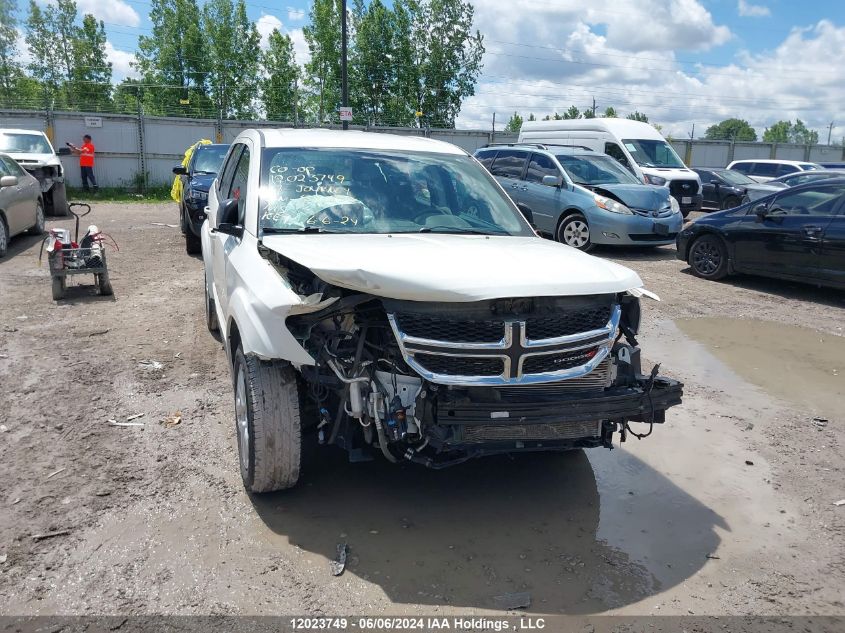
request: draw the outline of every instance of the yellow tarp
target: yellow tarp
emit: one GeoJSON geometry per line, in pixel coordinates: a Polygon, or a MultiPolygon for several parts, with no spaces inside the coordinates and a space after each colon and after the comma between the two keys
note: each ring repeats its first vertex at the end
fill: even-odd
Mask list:
{"type": "MultiPolygon", "coordinates": [[[[201,145],[212,144],[212,141],[207,139],[202,139],[188,148],[184,154],[184,158],[181,164],[183,167],[187,167],[193,153],[193,152],[197,145],[201,145]]],[[[182,181],[180,176],[176,176],[171,189],[171,196],[174,201],[181,202],[182,186],[182,181]]]]}

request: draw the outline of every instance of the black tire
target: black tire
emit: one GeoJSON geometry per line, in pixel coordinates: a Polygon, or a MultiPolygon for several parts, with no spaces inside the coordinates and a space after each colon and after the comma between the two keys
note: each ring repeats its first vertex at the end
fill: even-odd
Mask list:
{"type": "Polygon", "coordinates": [[[113,296],[113,290],[110,281],[108,271],[96,275],[99,291],[100,296],[113,296]]]}
{"type": "Polygon", "coordinates": [[[0,213],[0,258],[5,257],[6,253],[7,254],[9,238],[9,232],[7,226],[5,222],[5,218],[0,213]]]}
{"type": "Polygon", "coordinates": [[[187,254],[192,255],[201,254],[202,250],[201,245],[201,240],[188,228],[184,235],[185,239],[186,251],[187,254]]]}
{"type": "Polygon", "coordinates": [[[245,356],[240,344],[235,353],[233,369],[235,400],[235,424],[241,474],[245,488],[252,493],[262,493],[292,488],[298,481],[300,476],[302,452],[302,431],[300,417],[300,401],[299,390],[294,369],[278,361],[261,361],[253,356],[245,356]]]}
{"type": "Polygon", "coordinates": [[[590,238],[589,226],[585,217],[580,213],[574,213],[564,218],[559,224],[556,237],[557,241],[573,247],[585,252],[592,250],[594,246],[590,238]]]}
{"type": "Polygon", "coordinates": [[[45,231],[45,215],[43,202],[39,199],[37,202],[36,213],[36,222],[27,232],[34,235],[42,235],[45,231]]]}
{"type": "Polygon", "coordinates": [[[213,333],[219,332],[219,323],[217,317],[215,303],[210,294],[208,289],[207,278],[205,274],[204,279],[205,309],[206,317],[206,324],[209,331],[213,333]]]}
{"type": "Polygon", "coordinates": [[[64,298],[65,294],[66,286],[66,277],[62,276],[53,276],[52,279],[52,297],[54,301],[58,301],[64,298]]]}
{"type": "Polygon", "coordinates": [[[723,200],[721,208],[722,210],[726,210],[740,206],[741,202],[740,198],[733,196],[728,196],[723,200]]]}
{"type": "Polygon", "coordinates": [[[726,244],[719,236],[711,234],[706,234],[696,239],[691,245],[688,256],[688,262],[696,276],[710,280],[718,280],[724,278],[728,273],[728,253],[726,244]]]}
{"type": "Polygon", "coordinates": [[[51,195],[51,212],[53,216],[65,217],[69,215],[66,193],[66,188],[64,183],[55,183],[50,191],[51,195]]]}

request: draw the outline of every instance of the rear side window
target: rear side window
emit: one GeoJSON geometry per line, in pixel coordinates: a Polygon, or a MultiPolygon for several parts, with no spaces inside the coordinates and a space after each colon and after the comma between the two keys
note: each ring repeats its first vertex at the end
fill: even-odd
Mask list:
{"type": "Polygon", "coordinates": [[[521,177],[527,158],[527,153],[525,152],[511,150],[499,151],[494,161],[490,170],[493,175],[495,176],[519,179],[521,177]]]}
{"type": "Polygon", "coordinates": [[[525,179],[530,182],[541,184],[544,176],[550,175],[557,178],[560,177],[560,171],[554,163],[552,159],[545,155],[537,154],[532,154],[531,160],[529,164],[525,179]]]}
{"type": "Polygon", "coordinates": [[[744,174],[748,174],[751,170],[753,163],[736,163],[731,169],[739,172],[744,174]]]}
{"type": "Polygon", "coordinates": [[[779,165],[774,163],[755,163],[753,172],[751,173],[755,176],[770,177],[776,177],[779,165]]]}
{"type": "Polygon", "coordinates": [[[774,216],[793,216],[797,215],[814,216],[832,216],[845,191],[845,185],[833,185],[827,186],[817,185],[810,189],[799,192],[787,192],[774,199],[769,205],[769,213],[774,216]]]}
{"type": "Polygon", "coordinates": [[[708,184],[712,180],[716,178],[713,173],[709,171],[705,170],[698,169],[694,170],[699,176],[703,184],[708,184]]]}
{"type": "Polygon", "coordinates": [[[236,144],[232,149],[232,151],[225,163],[222,174],[219,178],[219,190],[223,199],[228,198],[228,194],[231,188],[234,169],[238,162],[240,155],[244,148],[244,144],[236,144]]]}
{"type": "Polygon", "coordinates": [[[250,153],[248,148],[244,147],[243,151],[235,167],[231,187],[227,198],[238,200],[238,223],[243,225],[245,214],[245,208],[248,191],[248,179],[249,173],[250,153]]]}
{"type": "Polygon", "coordinates": [[[787,164],[781,164],[778,171],[778,175],[784,175],[797,172],[799,171],[799,168],[795,166],[787,164]]]}
{"type": "Polygon", "coordinates": [[[484,151],[478,152],[475,156],[478,161],[489,171],[491,168],[497,152],[495,151],[484,151]]]}

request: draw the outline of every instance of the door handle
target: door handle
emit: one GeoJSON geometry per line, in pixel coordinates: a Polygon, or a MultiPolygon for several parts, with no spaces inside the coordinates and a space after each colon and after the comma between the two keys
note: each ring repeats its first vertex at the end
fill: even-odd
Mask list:
{"type": "Polygon", "coordinates": [[[823,230],[821,226],[813,225],[806,225],[802,227],[803,232],[809,237],[817,237],[821,234],[823,230]]]}

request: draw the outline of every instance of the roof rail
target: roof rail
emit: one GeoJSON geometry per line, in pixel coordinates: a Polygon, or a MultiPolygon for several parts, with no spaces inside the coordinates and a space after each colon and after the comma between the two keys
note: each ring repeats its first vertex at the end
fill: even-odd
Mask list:
{"type": "Polygon", "coordinates": [[[583,145],[563,144],[539,143],[491,143],[483,145],[481,148],[497,147],[531,147],[543,150],[548,150],[551,148],[562,148],[581,149],[589,151],[595,151],[591,148],[583,145]]]}

